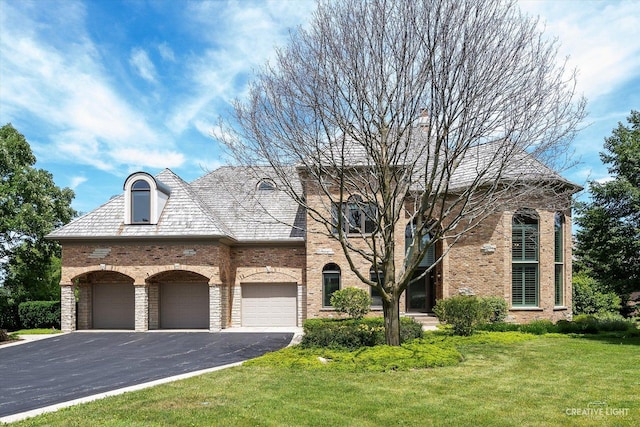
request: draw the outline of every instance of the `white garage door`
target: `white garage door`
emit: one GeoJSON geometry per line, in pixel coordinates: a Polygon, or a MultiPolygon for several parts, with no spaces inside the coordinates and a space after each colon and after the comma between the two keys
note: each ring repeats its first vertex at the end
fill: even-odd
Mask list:
{"type": "Polygon", "coordinates": [[[295,284],[242,284],[242,326],[252,327],[275,326],[296,326],[297,314],[297,293],[295,284]]]}
{"type": "Polygon", "coordinates": [[[205,283],[163,283],[160,288],[160,327],[166,329],[209,329],[209,286],[205,283]]]}
{"type": "Polygon", "coordinates": [[[135,297],[134,286],[130,284],[94,284],[92,289],[93,293],[92,313],[93,317],[93,329],[135,329],[135,297]]]}

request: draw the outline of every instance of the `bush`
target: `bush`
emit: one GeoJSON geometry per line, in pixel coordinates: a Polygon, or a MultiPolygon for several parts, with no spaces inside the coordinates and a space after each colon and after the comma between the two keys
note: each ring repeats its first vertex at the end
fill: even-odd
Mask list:
{"type": "Polygon", "coordinates": [[[621,306],[621,298],[613,292],[605,292],[601,290],[601,286],[597,280],[588,276],[586,272],[582,271],[573,276],[573,310],[574,314],[592,314],[619,313],[621,306]]]}
{"type": "Polygon", "coordinates": [[[0,329],[4,329],[13,331],[14,330],[20,329],[20,322],[18,314],[18,304],[12,299],[7,295],[0,289],[0,329]]]}
{"type": "Polygon", "coordinates": [[[355,319],[361,319],[369,312],[372,301],[368,293],[362,289],[352,287],[348,287],[334,292],[331,297],[330,301],[335,310],[341,313],[344,313],[355,319]]]}
{"type": "Polygon", "coordinates": [[[434,311],[439,320],[453,326],[454,335],[469,336],[482,324],[488,322],[491,315],[488,306],[482,302],[482,300],[474,296],[468,296],[461,295],[437,301],[434,311]]]}
{"type": "Polygon", "coordinates": [[[2,329],[0,329],[0,342],[7,341],[10,339],[10,336],[8,335],[6,330],[2,329]]]}
{"type": "Polygon", "coordinates": [[[20,322],[25,329],[44,328],[60,328],[60,322],[61,314],[60,301],[28,301],[19,304],[18,311],[20,322]]]}
{"type": "Polygon", "coordinates": [[[557,329],[551,320],[542,320],[534,320],[527,324],[519,325],[519,330],[524,333],[528,333],[536,335],[542,335],[548,333],[556,332],[557,329]]]}
{"type": "Polygon", "coordinates": [[[503,322],[506,317],[508,312],[508,308],[506,300],[504,298],[495,296],[491,296],[487,297],[480,297],[481,302],[485,305],[490,314],[489,321],[491,323],[496,323],[503,322]]]}
{"type": "Polygon", "coordinates": [[[477,328],[480,330],[494,332],[505,332],[520,331],[520,325],[513,323],[498,322],[494,323],[489,323],[481,325],[477,328]]]}
{"type": "MultiPolygon", "coordinates": [[[[301,347],[306,348],[318,347],[344,349],[355,349],[385,344],[384,327],[384,319],[378,316],[377,318],[351,319],[309,319],[304,322],[304,335],[301,342],[301,347]]],[[[405,342],[422,336],[422,329],[421,325],[409,318],[401,318],[400,327],[401,342],[405,342]]]]}

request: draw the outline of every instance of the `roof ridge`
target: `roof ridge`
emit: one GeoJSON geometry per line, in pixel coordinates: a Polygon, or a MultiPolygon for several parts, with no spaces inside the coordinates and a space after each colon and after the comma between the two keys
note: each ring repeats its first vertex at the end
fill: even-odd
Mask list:
{"type": "Polygon", "coordinates": [[[206,218],[212,222],[217,228],[221,230],[230,237],[234,237],[233,233],[229,229],[227,225],[213,214],[190,185],[186,181],[169,169],[167,168],[155,176],[158,177],[165,172],[171,173],[171,178],[175,179],[177,185],[189,195],[188,199],[196,205],[206,218]]]}

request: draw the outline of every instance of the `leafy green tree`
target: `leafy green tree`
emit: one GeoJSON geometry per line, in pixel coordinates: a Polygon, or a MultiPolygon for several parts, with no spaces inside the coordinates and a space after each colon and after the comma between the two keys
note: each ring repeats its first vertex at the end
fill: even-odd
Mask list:
{"type": "Polygon", "coordinates": [[[603,162],[611,166],[607,169],[614,179],[604,183],[591,182],[589,186],[591,201],[578,204],[576,222],[579,227],[576,235],[577,241],[576,247],[577,267],[589,269],[591,276],[604,286],[604,290],[614,291],[626,301],[630,293],[640,290],[640,112],[633,110],[628,118],[628,126],[619,123],[617,128],[613,130],[612,136],[605,138],[604,151],[600,155],[603,162]]]}
{"type": "Polygon", "coordinates": [[[26,139],[10,124],[6,124],[0,130],[0,282],[5,288],[4,293],[5,298],[11,298],[14,304],[27,300],[42,299],[55,299],[59,294],[60,246],[52,241],[45,240],[44,236],[56,228],[70,221],[76,214],[70,205],[74,195],[73,191],[67,188],[61,189],[54,184],[53,177],[49,172],[34,167],[36,159],[26,139]]]}
{"type": "Polygon", "coordinates": [[[621,300],[617,293],[602,291],[602,286],[597,280],[590,276],[588,270],[581,270],[573,275],[572,285],[573,295],[572,301],[573,303],[573,311],[574,315],[587,314],[587,315],[611,313],[619,313],[621,306],[621,300]]]}

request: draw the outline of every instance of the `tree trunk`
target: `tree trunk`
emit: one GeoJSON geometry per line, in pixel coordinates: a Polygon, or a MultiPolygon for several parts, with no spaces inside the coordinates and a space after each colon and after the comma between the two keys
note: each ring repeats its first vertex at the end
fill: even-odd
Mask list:
{"type": "Polygon", "coordinates": [[[399,298],[393,294],[389,302],[383,299],[384,326],[385,328],[385,339],[387,345],[398,346],[400,345],[400,335],[399,298]]]}

